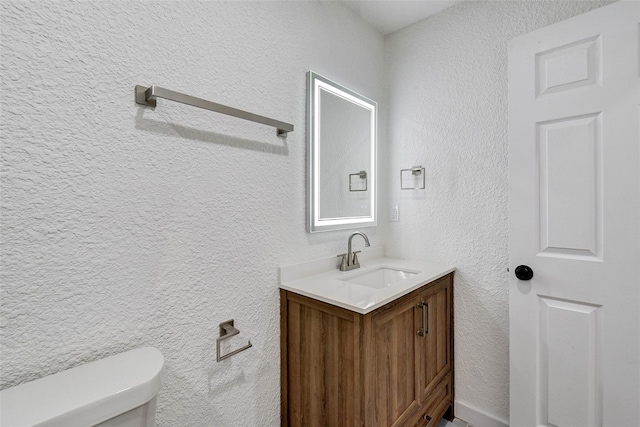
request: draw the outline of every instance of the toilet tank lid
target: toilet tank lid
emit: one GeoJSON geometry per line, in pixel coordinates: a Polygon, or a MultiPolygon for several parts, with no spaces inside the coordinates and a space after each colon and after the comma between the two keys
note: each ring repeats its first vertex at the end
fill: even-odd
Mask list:
{"type": "Polygon", "coordinates": [[[160,351],[152,347],[145,347],[132,350],[89,363],[26,383],[0,391],[0,426],[81,426],[94,425],[149,402],[158,394],[164,379],[164,358],[160,351]]]}

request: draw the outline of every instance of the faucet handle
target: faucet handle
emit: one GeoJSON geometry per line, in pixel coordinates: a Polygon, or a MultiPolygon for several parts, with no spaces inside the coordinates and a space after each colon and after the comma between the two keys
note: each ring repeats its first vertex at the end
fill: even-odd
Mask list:
{"type": "Polygon", "coordinates": [[[342,257],[339,268],[341,272],[342,271],[346,271],[348,263],[347,256],[346,252],[342,254],[338,254],[337,257],[342,257]]]}
{"type": "Polygon", "coordinates": [[[360,251],[354,251],[353,254],[351,265],[359,265],[357,254],[362,252],[360,251]]]}

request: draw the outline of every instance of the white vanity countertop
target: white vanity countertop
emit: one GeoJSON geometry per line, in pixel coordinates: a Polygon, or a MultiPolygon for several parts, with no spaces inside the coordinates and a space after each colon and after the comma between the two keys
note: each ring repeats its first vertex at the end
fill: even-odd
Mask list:
{"type": "Polygon", "coordinates": [[[281,281],[280,288],[289,291],[337,306],[362,314],[366,314],[406,294],[455,270],[454,266],[391,258],[381,256],[376,258],[360,260],[360,268],[343,272],[338,270],[336,260],[327,259],[319,260],[324,267],[328,265],[332,266],[331,271],[317,272],[319,263],[306,263],[306,266],[300,265],[287,266],[281,267],[280,272],[281,281]],[[381,267],[404,270],[418,273],[399,282],[381,289],[377,289],[352,283],[344,280],[381,268],[381,267]],[[311,273],[305,276],[304,272],[311,273]]]}

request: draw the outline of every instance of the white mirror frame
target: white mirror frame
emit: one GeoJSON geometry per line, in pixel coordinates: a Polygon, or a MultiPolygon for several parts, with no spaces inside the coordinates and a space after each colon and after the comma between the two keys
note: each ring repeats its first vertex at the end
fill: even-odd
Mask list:
{"type": "Polygon", "coordinates": [[[367,227],[377,226],[377,194],[377,103],[310,70],[307,74],[307,127],[306,131],[307,143],[307,192],[308,206],[307,224],[309,233],[367,227]],[[320,165],[320,143],[319,103],[321,90],[326,91],[364,108],[370,112],[371,137],[370,142],[370,164],[368,174],[368,180],[370,215],[364,216],[349,216],[330,218],[320,218],[320,179],[319,175],[320,165]]]}

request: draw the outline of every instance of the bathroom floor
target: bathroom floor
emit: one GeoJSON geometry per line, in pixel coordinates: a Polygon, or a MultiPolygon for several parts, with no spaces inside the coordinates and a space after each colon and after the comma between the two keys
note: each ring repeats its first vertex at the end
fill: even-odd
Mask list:
{"type": "Polygon", "coordinates": [[[453,422],[448,421],[444,418],[440,420],[440,421],[436,427],[473,427],[473,426],[459,419],[455,418],[453,422]]]}

